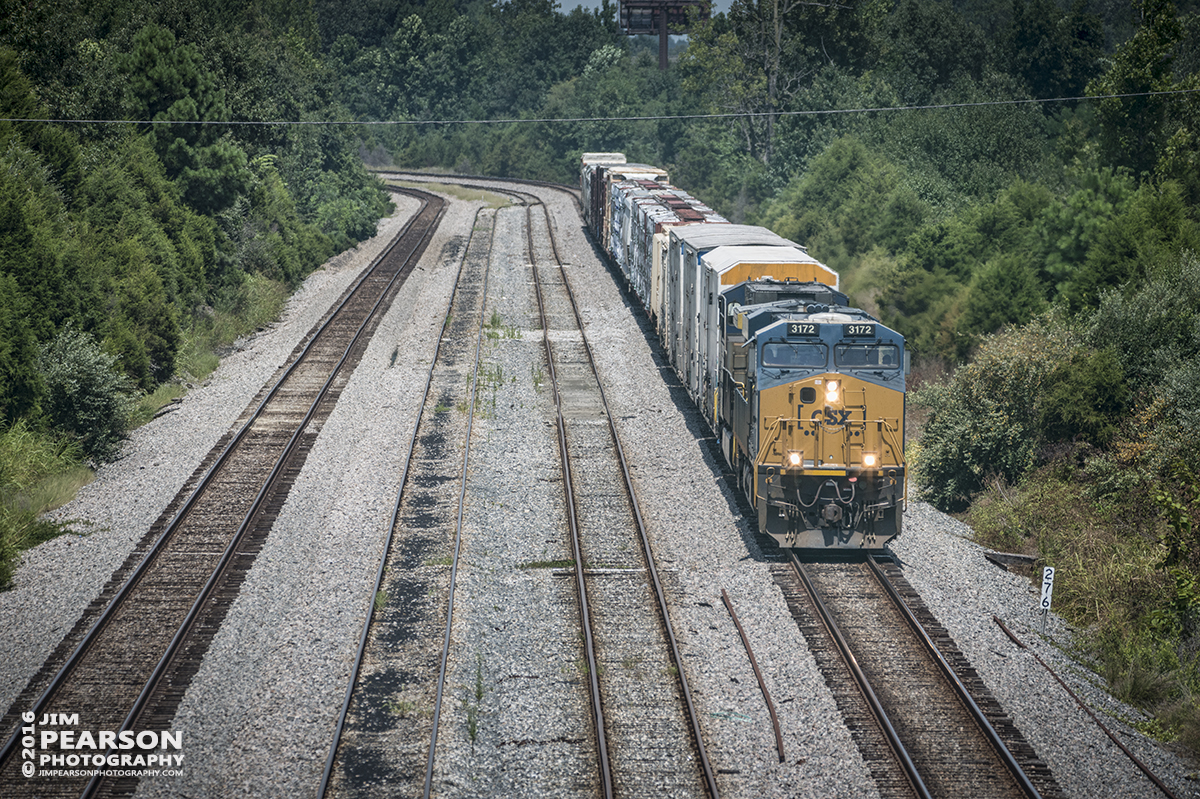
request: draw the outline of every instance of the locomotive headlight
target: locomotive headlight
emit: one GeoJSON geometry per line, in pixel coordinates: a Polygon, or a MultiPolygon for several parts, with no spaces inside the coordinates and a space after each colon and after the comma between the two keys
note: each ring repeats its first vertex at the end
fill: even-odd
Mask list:
{"type": "Polygon", "coordinates": [[[878,465],[878,456],[874,453],[864,453],[862,459],[864,467],[873,468],[878,465]]]}
{"type": "Polygon", "coordinates": [[[798,451],[789,451],[787,455],[787,463],[789,467],[799,467],[802,462],[802,453],[798,451]]]}
{"type": "Polygon", "coordinates": [[[840,391],[840,386],[839,382],[835,380],[831,380],[826,383],[825,390],[826,395],[825,397],[826,403],[834,403],[838,402],[840,391]]]}

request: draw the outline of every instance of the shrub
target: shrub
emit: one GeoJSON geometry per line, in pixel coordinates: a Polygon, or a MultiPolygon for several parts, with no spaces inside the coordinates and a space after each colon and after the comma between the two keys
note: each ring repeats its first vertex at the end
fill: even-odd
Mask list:
{"type": "Polygon", "coordinates": [[[1200,259],[1190,252],[1179,259],[1175,268],[1157,274],[1137,291],[1123,293],[1114,291],[1105,294],[1087,333],[1092,343],[1112,351],[1122,366],[1136,404],[1106,452],[1088,463],[1088,472],[1095,482],[1093,492],[1100,498],[1121,498],[1145,493],[1157,485],[1174,483],[1173,473],[1180,464],[1200,474],[1200,365],[1194,356],[1200,346],[1200,259]]]}
{"type": "Polygon", "coordinates": [[[117,369],[117,358],[103,351],[92,336],[68,325],[47,345],[42,348],[38,363],[47,391],[45,406],[46,415],[56,427],[76,437],[85,456],[97,460],[111,460],[127,427],[134,405],[129,382],[117,369]]]}
{"type": "Polygon", "coordinates": [[[1098,447],[1107,446],[1117,432],[1117,428],[1127,409],[1129,392],[1126,384],[1124,371],[1115,353],[1109,349],[1095,352],[1078,352],[1050,374],[1041,404],[1039,428],[1047,441],[1083,441],[1098,447]]]}
{"type": "Polygon", "coordinates": [[[1078,336],[1061,318],[1052,313],[1039,318],[1022,328],[985,338],[973,363],[959,368],[948,382],[930,385],[909,395],[914,405],[929,412],[922,438],[922,462],[918,485],[924,496],[943,510],[963,510],[989,477],[996,476],[1014,484],[1035,465],[1041,440],[1038,424],[1040,399],[1052,372],[1071,357],[1078,347],[1078,336]]]}

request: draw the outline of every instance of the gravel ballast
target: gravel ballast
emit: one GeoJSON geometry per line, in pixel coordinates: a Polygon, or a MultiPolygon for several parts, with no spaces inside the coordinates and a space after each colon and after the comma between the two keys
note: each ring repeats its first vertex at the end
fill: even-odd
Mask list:
{"type": "MultiPolygon", "coordinates": [[[[421,265],[399,294],[322,431],[287,503],[180,708],[173,729],[184,731],[184,775],[140,781],[138,796],[314,796],[362,623],[423,381],[457,266],[478,203],[453,201],[421,265]]],[[[710,435],[651,346],[615,280],[585,237],[574,201],[551,189],[534,189],[551,207],[560,248],[636,484],[637,497],[668,592],[672,618],[723,797],[874,796],[878,794],[768,570],[780,560],[741,514],[702,438],[710,435]],[[777,758],[770,719],[740,637],[720,598],[727,590],[766,679],[784,731],[784,763],[777,758]]],[[[380,224],[380,235],[310,276],[278,324],[247,341],[174,411],[135,431],[120,458],[57,515],[90,522],[89,535],[61,537],[27,552],[11,591],[0,593],[0,698],[6,708],[213,445],[318,318],[416,207],[400,197],[398,214],[380,224]]],[[[1196,795],[1195,767],[1106,714],[1138,719],[1097,687],[1096,678],[1063,655],[1071,632],[1051,615],[1048,642],[1038,636],[1037,595],[1029,581],[986,562],[967,527],[921,503],[912,503],[894,550],[911,582],[1072,797],[1161,796],[1032,657],[1016,647],[991,619],[996,614],[1074,688],[1179,797],[1196,795]]],[[[462,600],[507,591],[513,609],[535,581],[540,604],[569,594],[548,573],[504,576],[536,558],[552,500],[543,493],[545,439],[519,439],[483,426],[490,451],[469,474],[467,551],[462,600]],[[526,495],[516,493],[512,474],[490,486],[486,476],[506,450],[528,471],[526,495]],[[487,537],[508,529],[529,540],[508,552],[487,537]],[[514,527],[521,516],[531,517],[528,530],[514,527]]],[[[506,679],[517,653],[492,647],[514,638],[487,632],[505,621],[505,602],[467,609],[455,625],[457,698],[467,696],[479,670],[494,701],[488,723],[517,716],[538,724],[537,713],[521,707],[520,679],[506,679]]],[[[533,784],[534,772],[491,790],[470,778],[499,770],[494,758],[521,758],[519,747],[500,746],[522,734],[514,729],[487,741],[488,764],[470,762],[478,753],[461,737],[444,740],[447,761],[439,773],[458,795],[554,795],[533,784]]],[[[511,367],[530,409],[542,405],[529,348],[512,343],[511,367]]],[[[498,284],[489,296],[507,323],[527,330],[527,322],[507,318],[509,288],[498,284]]],[[[553,779],[563,786],[578,778],[579,764],[563,758],[553,779]]],[[[544,545],[547,561],[562,556],[557,547],[544,545]]],[[[546,644],[563,661],[562,640],[546,644]]],[[[495,420],[511,419],[511,408],[495,411],[495,420]]],[[[546,757],[537,770],[556,768],[554,757],[546,757]]]]}

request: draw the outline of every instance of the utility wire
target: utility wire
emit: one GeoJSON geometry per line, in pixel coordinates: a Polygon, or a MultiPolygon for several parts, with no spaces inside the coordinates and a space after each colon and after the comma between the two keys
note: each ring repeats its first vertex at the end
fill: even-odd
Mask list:
{"type": "Polygon", "coordinates": [[[783,111],[735,112],[674,115],[616,116],[556,118],[527,118],[453,120],[274,120],[142,120],[15,118],[0,118],[0,122],[20,123],[174,125],[217,126],[389,126],[535,124],[604,122],[678,121],[797,116],[813,116],[847,114],[885,113],[1059,103],[1193,94],[1200,93],[1200,88],[1161,91],[1067,97],[1022,99],[904,106],[783,111]]]}

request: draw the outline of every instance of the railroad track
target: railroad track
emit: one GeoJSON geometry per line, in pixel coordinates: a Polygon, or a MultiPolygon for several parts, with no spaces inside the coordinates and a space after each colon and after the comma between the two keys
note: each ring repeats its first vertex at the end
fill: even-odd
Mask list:
{"type": "Polygon", "coordinates": [[[671,796],[718,795],[714,772],[707,759],[696,711],[669,618],[666,600],[621,445],[595,366],[567,275],[555,249],[548,211],[539,203],[537,214],[529,210],[529,240],[546,356],[554,386],[558,436],[569,506],[573,562],[588,661],[590,690],[600,746],[603,795],[637,795],[649,784],[671,796]]]}
{"type": "Polygon", "coordinates": [[[423,192],[408,192],[422,199],[421,209],[296,349],[290,359],[208,456],[75,627],[19,697],[4,722],[17,730],[0,754],[0,780],[5,796],[127,796],[136,788],[137,777],[105,779],[86,774],[39,780],[24,777],[19,714],[31,713],[35,719],[56,714],[77,718],[84,729],[98,731],[168,731],[177,706],[265,539],[320,430],[391,301],[419,259],[441,217],[445,201],[423,192]]]}
{"type": "Polygon", "coordinates": [[[873,559],[832,563],[803,563],[793,557],[788,565],[773,569],[790,607],[822,669],[864,757],[883,795],[922,797],[1062,797],[1060,787],[975,676],[943,629],[938,628],[895,566],[882,566],[873,559]]]}
{"type": "Polygon", "coordinates": [[[556,249],[548,213],[537,197],[515,189],[502,189],[525,207],[488,212],[488,224],[477,221],[449,318],[458,331],[443,333],[443,346],[471,337],[475,354],[471,378],[436,361],[393,525],[395,541],[382,567],[375,622],[368,622],[359,676],[348,694],[345,714],[320,792],[327,796],[433,795],[462,784],[443,784],[443,774],[470,772],[478,735],[506,760],[488,790],[531,790],[532,781],[550,779],[559,795],[636,795],[652,784],[676,796],[717,795],[673,639],[665,624],[666,608],[624,464],[556,249]],[[489,422],[474,437],[503,436],[519,392],[557,432],[536,434],[539,442],[558,441],[534,474],[504,474],[504,445],[468,444],[477,408],[489,422]],[[472,662],[473,638],[511,624],[513,638],[529,638],[543,656],[493,668],[510,672],[485,680],[482,653],[472,662]],[[511,572],[527,605],[545,601],[549,617],[528,620],[500,611],[506,589],[478,590],[480,560],[488,571],[511,572]],[[511,516],[544,507],[543,562],[514,544],[514,537],[485,530],[529,523],[511,516]],[[445,434],[437,457],[419,454],[438,418],[460,419],[453,435],[445,434]],[[455,508],[407,497],[415,480],[458,498],[455,508]],[[526,500],[503,516],[478,511],[520,492],[526,500]],[[500,377],[516,361],[533,375],[532,387],[512,388],[517,379],[500,377]],[[452,458],[459,476],[439,476],[427,464],[452,458]],[[479,278],[491,260],[495,289],[479,278]],[[473,493],[471,475],[478,470],[488,474],[473,493]],[[462,395],[467,386],[488,396],[462,395]],[[435,637],[434,619],[445,625],[435,637]]]}
{"type": "Polygon", "coordinates": [[[441,710],[454,588],[460,547],[465,480],[474,413],[485,300],[495,213],[483,210],[477,214],[427,378],[418,421],[413,430],[382,557],[342,711],[337,723],[318,795],[380,796],[429,794],[441,710]]]}
{"type": "MultiPolygon", "coordinates": [[[[1060,795],[1051,775],[992,701],[984,710],[985,724],[1002,728],[1001,741],[1019,752],[1020,768],[1005,763],[1008,751],[996,752],[993,744],[972,744],[978,751],[970,749],[962,739],[940,737],[940,722],[923,731],[918,724],[909,724],[903,734],[914,741],[912,748],[920,754],[915,758],[906,751],[898,733],[896,744],[902,750],[899,756],[880,731],[880,723],[861,698],[851,699],[850,694],[861,694],[844,671],[828,679],[884,795],[943,796],[974,795],[1060,795]],[[905,776],[903,762],[910,761],[911,776],[905,776]],[[954,753],[937,763],[937,752],[954,753]],[[980,759],[990,746],[992,761],[980,759]],[[932,789],[921,772],[929,772],[932,789]],[[1005,786],[1000,792],[992,791],[1000,784],[1005,786]],[[1025,770],[1033,776],[1027,781],[1025,770]]],[[[545,301],[547,321],[542,326],[548,330],[546,345],[550,364],[560,359],[567,364],[558,382],[563,384],[562,395],[554,401],[562,416],[562,449],[577,465],[569,471],[583,476],[573,491],[589,498],[590,511],[606,534],[595,537],[583,534],[581,540],[605,541],[605,535],[620,528],[618,503],[610,501],[616,494],[604,476],[606,460],[592,455],[603,451],[603,445],[595,443],[599,420],[603,419],[602,398],[591,392],[582,346],[577,353],[570,352],[583,341],[567,321],[573,313],[569,300],[545,301]]],[[[605,582],[616,583],[620,578],[636,572],[638,567],[625,564],[630,548],[597,543],[590,554],[582,544],[572,557],[577,569],[584,626],[603,626],[589,617],[602,618],[603,613],[591,611],[591,606],[601,607],[605,582]],[[588,563],[601,563],[610,568],[595,571],[584,568],[588,563]]],[[[588,672],[596,718],[608,712],[602,697],[630,692],[630,685],[618,685],[621,674],[630,670],[628,656],[619,664],[603,661],[601,644],[594,644],[597,653],[589,652],[588,672]],[[600,684],[607,677],[612,683],[606,691],[600,684]]],[[[868,651],[886,653],[885,662],[895,657],[898,649],[874,641],[863,645],[868,651]]],[[[555,261],[554,252],[533,256],[535,278],[547,271],[539,266],[539,258],[551,264],[555,261]]],[[[620,634],[626,634],[635,626],[628,613],[622,612],[620,634]]],[[[803,631],[811,640],[824,634],[815,623],[803,631]]],[[[640,647],[631,640],[619,643],[616,648],[627,653],[640,647]]],[[[832,643],[815,644],[826,647],[827,670],[832,670],[832,643]]],[[[981,684],[974,684],[971,691],[982,698],[986,693],[981,684]]],[[[635,593],[627,587],[618,593],[624,602],[635,593]]],[[[972,702],[968,691],[967,700],[955,699],[960,714],[964,701],[972,702]]],[[[970,671],[964,661],[954,664],[959,671],[970,671]]],[[[911,696],[912,688],[905,688],[906,693],[893,692],[893,696],[911,696]]],[[[913,652],[914,663],[926,656],[913,652]]],[[[554,284],[566,282],[566,278],[553,277],[554,284]]],[[[928,672],[918,680],[929,682],[928,672]]],[[[541,237],[530,234],[531,243],[541,237]]],[[[657,760],[671,759],[661,753],[657,760]]],[[[919,605],[914,594],[908,599],[919,605]]],[[[886,640],[886,628],[879,636],[886,640]]],[[[644,779],[655,780],[651,772],[644,779]]],[[[951,716],[942,715],[941,723],[951,716]]],[[[643,701],[643,706],[656,704],[643,701]]],[[[890,673],[890,667],[880,671],[890,673]]]]}

